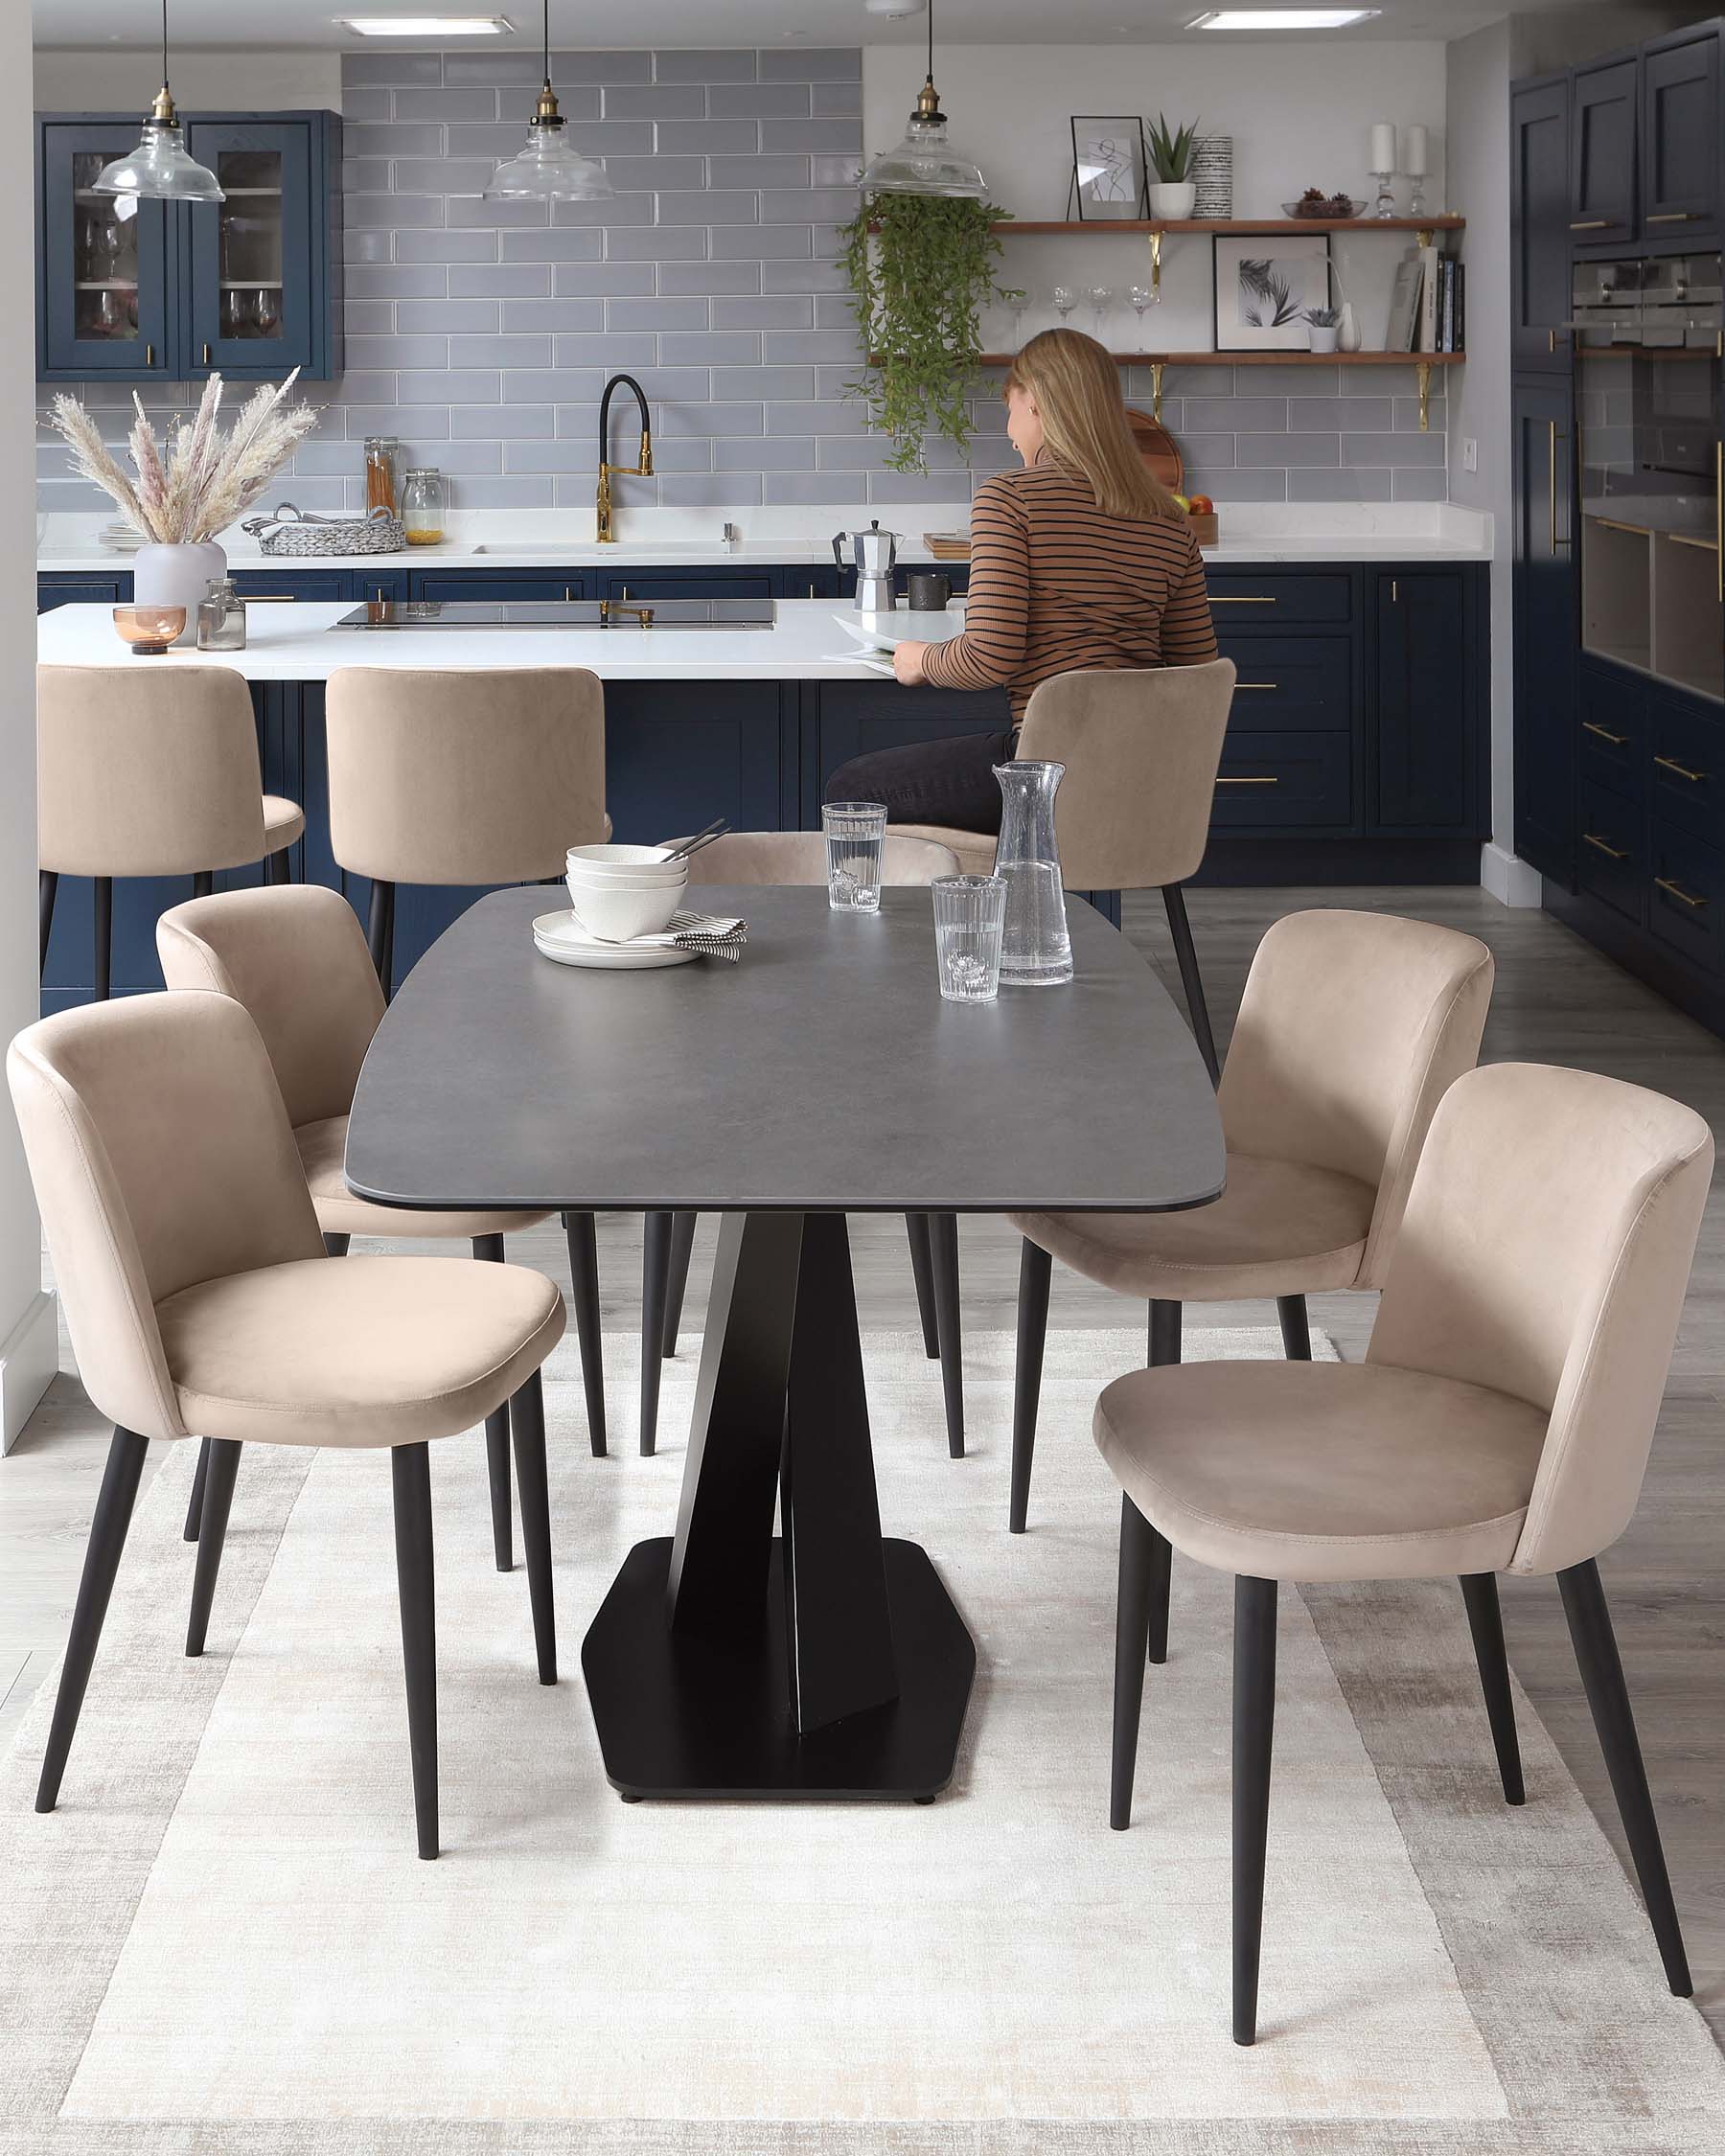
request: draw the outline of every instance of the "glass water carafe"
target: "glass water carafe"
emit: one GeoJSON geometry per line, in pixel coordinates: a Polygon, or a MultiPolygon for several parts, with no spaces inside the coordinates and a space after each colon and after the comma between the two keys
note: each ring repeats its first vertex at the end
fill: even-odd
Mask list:
{"type": "Polygon", "coordinates": [[[1006,883],[1000,975],[1002,985],[1052,985],[1070,980],[1073,970],[1055,835],[1054,800],[1066,766],[1057,762],[1016,760],[993,768],[1003,795],[1002,820],[994,871],[1006,883]]]}

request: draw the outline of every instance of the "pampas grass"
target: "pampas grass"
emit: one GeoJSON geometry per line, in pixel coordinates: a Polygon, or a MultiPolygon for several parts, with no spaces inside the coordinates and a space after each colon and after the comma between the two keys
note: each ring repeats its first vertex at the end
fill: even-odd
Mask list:
{"type": "Polygon", "coordinates": [[[225,437],[218,423],[223,387],[219,375],[210,376],[193,423],[174,422],[169,429],[170,446],[165,452],[135,391],[136,418],[127,441],[135,480],[127,477],[102,441],[89,412],[74,398],[61,394],[53,401],[51,424],[68,447],[76,470],[108,493],[126,520],[144,538],[161,544],[207,541],[235,522],[257,500],[276,473],[317,424],[318,413],[310,405],[284,406],[284,401],[297,377],[297,368],[280,385],[261,387],[245,401],[225,437]]]}

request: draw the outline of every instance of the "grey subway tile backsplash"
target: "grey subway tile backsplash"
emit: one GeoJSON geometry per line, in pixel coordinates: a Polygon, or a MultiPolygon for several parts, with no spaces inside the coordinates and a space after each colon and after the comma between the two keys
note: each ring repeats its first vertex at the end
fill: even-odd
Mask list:
{"type": "MultiPolygon", "coordinates": [[[[590,508],[599,394],[610,373],[637,375],[653,406],[657,477],[629,482],[630,503],[696,506],[950,503],[1013,459],[994,373],[971,402],[977,428],[966,462],[946,442],[930,442],[928,474],[899,474],[848,386],[862,371],[840,238],[859,200],[854,182],[863,147],[860,49],[727,48],[553,53],[552,75],[576,147],[606,159],[616,195],[597,203],[486,202],[493,165],[519,148],[540,78],[535,52],[358,53],[343,57],[347,375],[305,390],[326,414],[279,492],[311,509],[361,506],[360,439],[386,432],[452,475],[456,508],[590,508]]],[[[1430,432],[1420,432],[1414,367],[1239,365],[1224,356],[1166,373],[1163,416],[1181,440],[1189,485],[1227,502],[1440,500],[1445,493],[1442,369],[1434,378],[1430,432]]],[[[39,469],[41,508],[103,508],[50,445],[39,469]]],[[[129,386],[92,382],[83,392],[106,440],[123,444],[132,416],[129,386]]],[[[145,404],[164,416],[186,406],[186,384],[145,388],[145,404]]],[[[1146,366],[1122,370],[1128,401],[1147,410],[1155,388],[1146,366]]]]}

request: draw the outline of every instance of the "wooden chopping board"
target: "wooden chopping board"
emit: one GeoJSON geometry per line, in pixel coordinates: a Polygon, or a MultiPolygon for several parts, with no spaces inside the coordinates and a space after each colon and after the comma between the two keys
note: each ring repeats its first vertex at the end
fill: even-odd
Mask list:
{"type": "Polygon", "coordinates": [[[1127,406],[1126,416],[1143,459],[1154,476],[1171,492],[1183,492],[1184,463],[1178,444],[1172,434],[1149,414],[1127,406]]]}

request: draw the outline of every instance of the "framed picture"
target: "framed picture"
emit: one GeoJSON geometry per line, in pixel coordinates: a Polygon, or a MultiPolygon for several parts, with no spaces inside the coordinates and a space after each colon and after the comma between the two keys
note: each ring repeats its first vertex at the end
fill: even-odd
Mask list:
{"type": "Polygon", "coordinates": [[[1308,309],[1330,305],[1329,235],[1257,237],[1213,235],[1214,342],[1218,352],[1301,351],[1308,349],[1308,309]]]}
{"type": "Polygon", "coordinates": [[[1135,220],[1146,216],[1147,194],[1146,181],[1147,163],[1142,122],[1138,117],[1101,117],[1076,116],[1072,118],[1073,173],[1070,191],[1080,221],[1135,220]]]}

